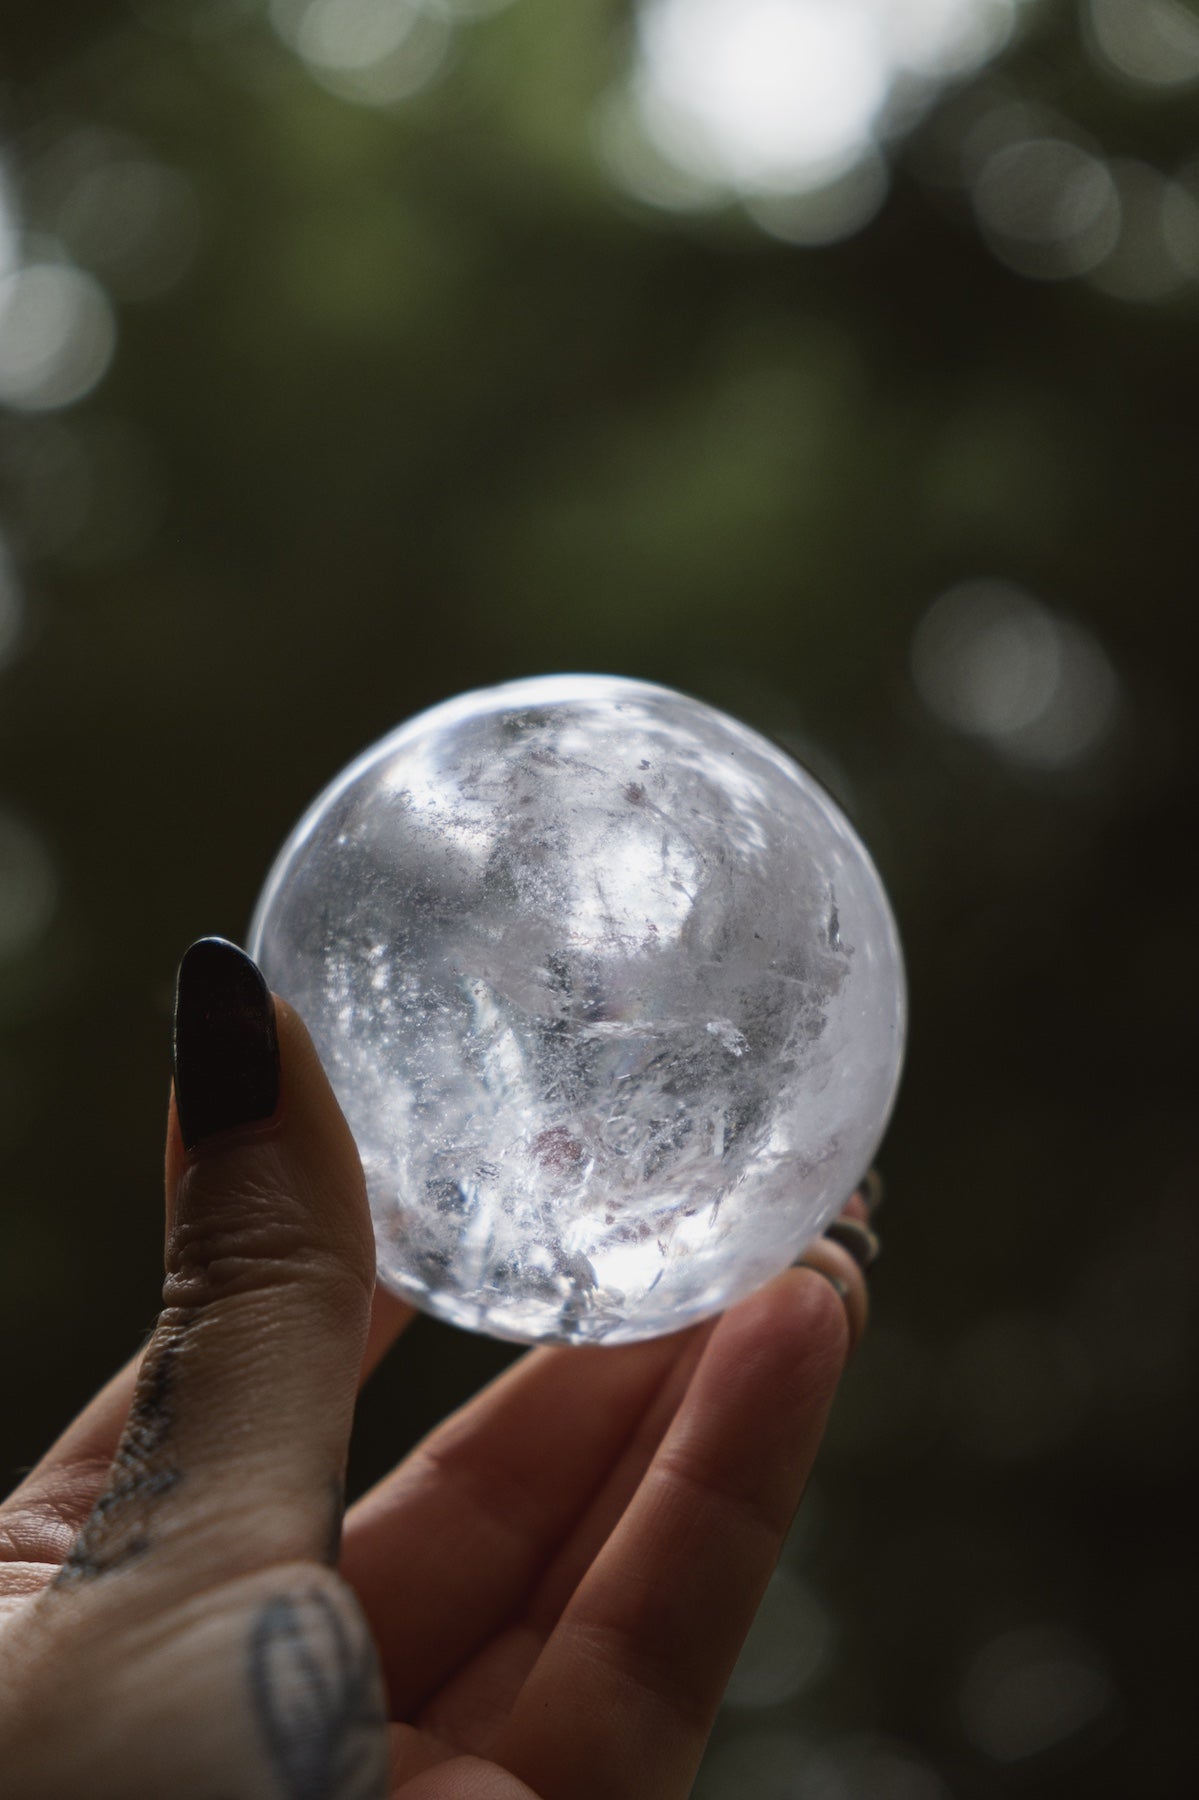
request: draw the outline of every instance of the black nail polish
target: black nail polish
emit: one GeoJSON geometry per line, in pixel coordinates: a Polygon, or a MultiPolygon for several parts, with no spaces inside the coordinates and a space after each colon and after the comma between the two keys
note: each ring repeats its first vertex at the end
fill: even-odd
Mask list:
{"type": "Polygon", "coordinates": [[[279,1055],[273,1000],[258,967],[244,952],[220,937],[198,939],[184,954],[178,973],[174,1018],[173,1061],[176,1102],[184,1144],[190,1151],[208,1137],[272,1117],[279,1100],[279,1055]]]}
{"type": "Polygon", "coordinates": [[[846,1250],[864,1271],[868,1269],[878,1257],[881,1246],[878,1238],[868,1227],[854,1219],[838,1218],[825,1228],[824,1236],[846,1250]]]}

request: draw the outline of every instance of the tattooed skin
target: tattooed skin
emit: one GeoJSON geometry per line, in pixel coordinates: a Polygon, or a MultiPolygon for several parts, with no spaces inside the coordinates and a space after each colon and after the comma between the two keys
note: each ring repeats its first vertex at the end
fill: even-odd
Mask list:
{"type": "Polygon", "coordinates": [[[174,1391],[177,1357],[191,1320],[182,1318],[171,1336],[166,1336],[142,1369],[124,1433],[115,1455],[109,1483],[96,1502],[55,1579],[55,1586],[66,1586],[100,1576],[144,1554],[150,1544],[146,1522],[148,1503],[172,1489],[181,1480],[181,1472],[163,1453],[174,1422],[174,1391]]]}
{"type": "Polygon", "coordinates": [[[249,1666],[256,1717],[271,1764],[286,1800],[384,1800],[388,1789],[388,1741],[378,1668],[372,1643],[363,1627],[356,1629],[325,1592],[315,1589],[279,1596],[265,1604],[254,1623],[249,1649],[249,1666]]]}

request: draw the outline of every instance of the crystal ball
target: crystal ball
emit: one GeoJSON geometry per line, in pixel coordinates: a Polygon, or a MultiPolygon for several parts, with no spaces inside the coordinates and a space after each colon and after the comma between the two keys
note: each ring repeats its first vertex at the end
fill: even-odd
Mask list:
{"type": "Polygon", "coordinates": [[[447,1321],[504,1339],[623,1343],[672,1331],[727,1307],[785,1268],[844,1205],[879,1144],[898,1083],[904,1031],[904,976],[894,920],[876,869],[840,809],[810,775],[764,737],[707,704],[641,680],[575,675],[528,679],[460,696],[409,720],[351,764],[312,805],[280,852],[258,903],[250,946],[270,982],[305,1018],[361,1152],[376,1230],[379,1278],[399,1295],[447,1321]]]}

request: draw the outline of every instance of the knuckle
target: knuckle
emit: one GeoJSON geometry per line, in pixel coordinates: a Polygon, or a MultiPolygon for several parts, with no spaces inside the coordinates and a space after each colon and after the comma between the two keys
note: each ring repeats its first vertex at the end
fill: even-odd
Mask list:
{"type": "Polygon", "coordinates": [[[236,1191],[211,1197],[193,1190],[180,1198],[167,1242],[163,1305],[191,1312],[232,1296],[287,1286],[303,1286],[318,1294],[358,1303],[373,1291],[374,1263],[346,1233],[324,1231],[314,1221],[310,1204],[269,1184],[241,1183],[236,1191]]]}

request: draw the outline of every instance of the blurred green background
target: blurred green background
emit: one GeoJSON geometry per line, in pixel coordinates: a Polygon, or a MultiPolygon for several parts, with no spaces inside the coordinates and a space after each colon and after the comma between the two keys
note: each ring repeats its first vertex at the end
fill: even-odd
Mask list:
{"type": "MultiPolygon", "coordinates": [[[[153,1322],[159,1269],[160,1165],[173,965],[197,934],[242,935],[270,857],[306,801],[350,756],[416,708],[469,686],[530,672],[584,667],[653,677],[702,695],[780,738],[840,796],[875,853],[901,918],[914,1005],[909,1071],[881,1163],[888,1181],[873,1333],[849,1376],[813,1488],[720,1720],[697,1792],[705,1800],[979,1800],[1003,1795],[1180,1796],[1195,1774],[1187,1648],[1193,1632],[1194,1017],[1195,575],[1199,528],[1199,10],[1179,0],[413,0],[60,0],[0,26],[0,1333],[6,1474],[15,1475],[153,1322]]],[[[360,1487],[510,1354],[424,1321],[368,1392],[353,1460],[360,1487]]]]}

